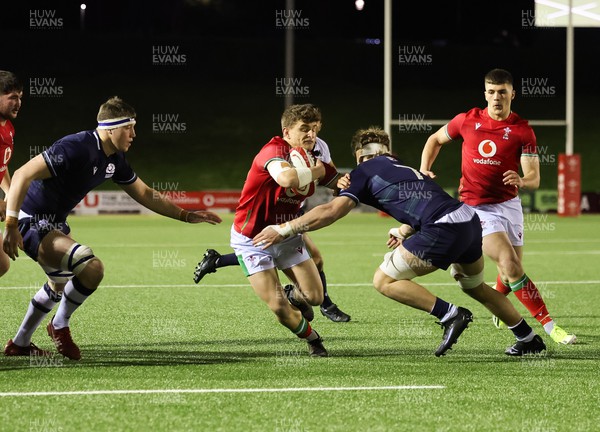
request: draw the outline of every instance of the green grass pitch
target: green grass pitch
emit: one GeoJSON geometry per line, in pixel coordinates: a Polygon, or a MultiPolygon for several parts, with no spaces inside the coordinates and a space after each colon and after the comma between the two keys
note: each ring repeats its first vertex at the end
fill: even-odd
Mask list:
{"type": "MultiPolygon", "coordinates": [[[[575,346],[556,346],[511,294],[513,303],[543,337],[549,348],[546,355],[522,359],[506,357],[503,350],[514,341],[509,331],[494,329],[488,311],[459,291],[447,273],[440,271],[418,280],[440,297],[472,309],[476,318],[451,352],[441,359],[433,355],[442,334],[433,317],[394,302],[378,294],[371,286],[372,275],[386,250],[386,234],[393,221],[374,214],[352,214],[334,225],[311,234],[323,253],[332,299],[353,318],[350,323],[332,323],[317,313],[313,325],[323,336],[331,358],[309,359],[305,344],[275,322],[274,316],[253,293],[239,268],[221,269],[196,285],[192,281],[193,269],[207,247],[229,253],[230,214],[220,226],[187,225],[155,216],[70,217],[74,238],[92,247],[105,264],[106,272],[102,287],[74,315],[71,321],[72,336],[82,349],[83,360],[74,363],[57,355],[48,359],[0,357],[0,430],[22,431],[215,431],[220,430],[287,431],[540,431],[599,430],[600,368],[598,294],[598,255],[600,251],[599,217],[584,216],[575,219],[526,214],[525,270],[537,284],[558,324],[579,336],[575,346]],[[436,386],[404,389],[399,386],[436,386]]],[[[0,283],[3,343],[14,335],[32,295],[43,283],[42,271],[23,253],[0,283]]],[[[40,347],[54,350],[45,331],[47,318],[32,340],[40,347]]],[[[495,280],[495,269],[487,262],[486,281],[495,280]]]]}

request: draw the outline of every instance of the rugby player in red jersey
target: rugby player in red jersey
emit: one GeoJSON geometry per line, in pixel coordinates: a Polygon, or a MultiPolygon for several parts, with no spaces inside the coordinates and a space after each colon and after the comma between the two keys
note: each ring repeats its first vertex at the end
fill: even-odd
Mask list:
{"type": "Polygon", "coordinates": [[[281,117],[282,137],[276,136],[265,145],[254,158],[242,191],[231,231],[231,245],[237,256],[243,271],[257,295],[267,304],[282,325],[307,342],[310,355],[324,357],[328,354],[318,333],[312,329],[309,322],[313,316],[312,307],[323,303],[323,288],[316,265],[307,250],[301,234],[291,237],[281,244],[265,249],[252,244],[252,238],[267,226],[282,223],[295,218],[303,201],[315,191],[314,180],[337,176],[335,169],[317,159],[314,166],[292,168],[289,155],[293,147],[301,147],[309,151],[314,147],[321,115],[319,109],[310,104],[289,106],[281,117]],[[278,268],[294,283],[285,292],[278,276],[278,268]]]}
{"type": "MultiPolygon", "coordinates": [[[[484,78],[487,107],[483,109],[476,108],[458,115],[428,138],[422,153],[420,171],[433,178],[432,166],[442,146],[450,142],[462,139],[462,174],[459,187],[460,200],[474,208],[480,218],[483,232],[483,252],[496,263],[498,270],[496,289],[506,295],[513,291],[519,300],[540,323],[555,342],[561,344],[573,344],[577,337],[565,331],[556,324],[550,315],[538,289],[525,273],[522,265],[523,245],[523,213],[518,193],[520,189],[533,190],[539,188],[540,174],[535,135],[528,122],[510,110],[515,94],[512,75],[504,69],[492,69],[484,78]],[[518,174],[520,165],[523,175],[518,174]]],[[[500,321],[494,316],[495,325],[500,326],[500,321]]]]}
{"type": "MultiPolygon", "coordinates": [[[[11,120],[14,120],[17,116],[21,106],[22,91],[23,87],[16,76],[12,72],[0,70],[0,187],[6,195],[10,186],[10,182],[11,178],[8,169],[8,165],[14,150],[14,140],[15,130],[11,120]]],[[[6,274],[10,267],[10,261],[8,257],[0,247],[0,276],[6,274]]],[[[6,214],[6,202],[0,199],[0,220],[4,221],[6,214]]],[[[0,230],[0,244],[2,241],[2,233],[0,230]]]]}

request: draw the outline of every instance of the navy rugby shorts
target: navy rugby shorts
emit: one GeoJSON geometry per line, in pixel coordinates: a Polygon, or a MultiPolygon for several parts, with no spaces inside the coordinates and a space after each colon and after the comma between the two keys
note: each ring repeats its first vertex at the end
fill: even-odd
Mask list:
{"type": "Polygon", "coordinates": [[[18,227],[23,239],[24,250],[27,255],[36,261],[37,261],[39,248],[41,242],[48,233],[54,230],[60,231],[66,235],[70,233],[71,230],[66,221],[57,221],[46,218],[25,217],[18,220],[18,227]]]}
{"type": "Polygon", "coordinates": [[[419,258],[432,264],[437,267],[446,270],[453,263],[469,264],[478,260],[482,255],[482,231],[480,221],[476,214],[470,221],[458,223],[429,223],[422,226],[420,230],[402,243],[407,250],[419,258]]]}

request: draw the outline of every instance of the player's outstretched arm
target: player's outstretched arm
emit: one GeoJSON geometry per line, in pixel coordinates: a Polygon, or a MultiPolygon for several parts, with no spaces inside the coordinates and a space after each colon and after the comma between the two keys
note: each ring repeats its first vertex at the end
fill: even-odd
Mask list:
{"type": "Polygon", "coordinates": [[[280,242],[294,234],[299,233],[316,230],[328,226],[349,213],[357,204],[348,197],[342,196],[334,199],[328,203],[317,206],[299,218],[293,220],[281,225],[271,225],[263,229],[258,235],[253,238],[253,244],[264,249],[272,245],[280,242]]]}
{"type": "Polygon", "coordinates": [[[403,224],[399,227],[391,228],[388,233],[389,237],[387,243],[388,248],[394,249],[401,245],[403,241],[410,237],[416,232],[409,224],[403,224]]]}
{"type": "Polygon", "coordinates": [[[155,212],[164,216],[190,223],[198,223],[205,222],[213,225],[222,222],[221,218],[215,213],[206,211],[190,212],[181,208],[170,201],[160,194],[155,189],[151,188],[138,177],[134,182],[128,185],[121,185],[122,189],[135,200],[145,207],[155,212]]]}
{"type": "Polygon", "coordinates": [[[446,132],[446,124],[428,138],[423,149],[421,159],[420,172],[432,178],[436,177],[431,168],[439,153],[442,145],[443,145],[451,141],[446,132]]]}
{"type": "Polygon", "coordinates": [[[16,170],[11,181],[11,185],[6,200],[6,216],[5,233],[3,243],[3,249],[11,259],[15,260],[18,255],[18,249],[23,249],[23,240],[18,228],[18,215],[28,189],[33,180],[49,178],[51,174],[43,157],[38,155],[16,170]]]}

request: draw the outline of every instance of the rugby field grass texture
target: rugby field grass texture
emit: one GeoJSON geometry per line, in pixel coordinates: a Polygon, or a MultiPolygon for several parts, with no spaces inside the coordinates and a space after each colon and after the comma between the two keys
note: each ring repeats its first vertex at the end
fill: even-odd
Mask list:
{"type": "MultiPolygon", "coordinates": [[[[71,323],[72,335],[82,350],[83,359],[76,363],[57,354],[48,359],[0,357],[0,430],[23,431],[139,430],[174,431],[252,430],[261,431],[376,431],[399,430],[435,431],[526,430],[542,431],[595,430],[599,423],[600,368],[597,258],[600,251],[599,217],[587,216],[573,219],[542,215],[525,215],[525,270],[538,285],[556,322],[579,337],[576,346],[556,346],[511,294],[511,300],[548,344],[548,354],[523,359],[506,357],[503,350],[514,341],[509,331],[494,329],[489,312],[461,292],[446,272],[440,272],[418,279],[438,296],[473,310],[475,319],[452,351],[440,359],[432,355],[443,333],[433,317],[386,299],[371,287],[372,276],[384,253],[387,233],[394,221],[374,214],[352,214],[332,226],[311,234],[323,253],[331,298],[352,317],[351,323],[331,323],[317,312],[313,325],[323,336],[331,358],[310,359],[305,344],[283,328],[251,289],[239,268],[223,268],[194,285],[192,271],[207,247],[227,253],[231,215],[225,215],[221,226],[187,225],[155,216],[70,217],[74,238],[92,248],[105,264],[106,274],[101,288],[74,314],[71,323]],[[8,392],[197,389],[253,389],[413,386],[443,386],[443,388],[421,389],[238,393],[176,393],[3,396],[8,392]]],[[[2,342],[13,337],[33,294],[44,281],[38,265],[22,254],[1,282],[2,342]]],[[[32,340],[41,347],[55,351],[45,330],[48,316],[32,340]]],[[[495,268],[487,261],[486,280],[495,280],[495,268]]]]}

